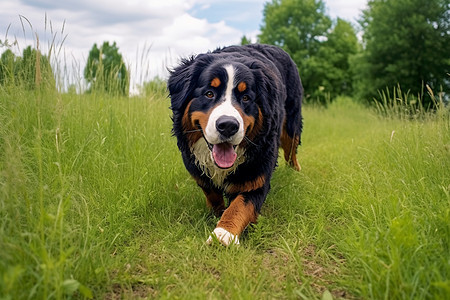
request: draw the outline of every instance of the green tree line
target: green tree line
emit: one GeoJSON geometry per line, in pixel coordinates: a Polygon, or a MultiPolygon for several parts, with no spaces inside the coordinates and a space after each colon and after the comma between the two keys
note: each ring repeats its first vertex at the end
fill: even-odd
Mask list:
{"type": "Polygon", "coordinates": [[[22,56],[17,56],[9,49],[3,52],[0,58],[0,85],[5,86],[14,86],[19,85],[29,90],[33,90],[44,86],[52,88],[56,88],[53,73],[49,59],[46,55],[44,55],[38,50],[34,49],[30,46],[29,46],[23,50],[22,56]]]}
{"type": "MultiPolygon", "coordinates": [[[[104,92],[112,94],[128,95],[129,85],[129,72],[124,63],[123,59],[115,42],[112,44],[105,42],[99,47],[95,43],[89,53],[88,59],[84,71],[84,77],[88,85],[86,93],[99,92],[104,92]]],[[[11,49],[5,50],[0,57],[0,86],[20,86],[30,90],[45,86],[56,89],[54,74],[48,56],[42,54],[40,51],[29,46],[23,50],[22,56],[15,55],[11,49]]]]}
{"type": "MultiPolygon", "coordinates": [[[[414,99],[422,99],[425,107],[432,106],[431,99],[427,97],[427,87],[441,94],[445,100],[449,101],[450,85],[450,9],[450,0],[369,0],[366,8],[360,16],[358,29],[348,21],[338,18],[334,20],[327,15],[324,0],[273,0],[265,4],[261,29],[257,42],[276,45],[287,51],[298,66],[304,87],[306,101],[326,103],[341,95],[351,96],[359,100],[369,102],[378,97],[381,92],[399,87],[414,99]],[[358,31],[362,38],[357,38],[358,31]]],[[[130,76],[116,43],[105,42],[100,46],[94,45],[90,51],[83,75],[88,85],[87,92],[97,91],[128,95],[130,76]]],[[[0,59],[0,85],[11,82],[24,84],[28,89],[32,89],[44,82],[55,85],[49,59],[37,50],[27,47],[21,56],[15,56],[11,50],[4,51],[0,59]]],[[[144,94],[154,90],[161,91],[161,81],[158,77],[155,82],[143,83],[141,89],[144,94]]],[[[245,35],[240,44],[252,43],[245,35]]]]}
{"type": "MultiPolygon", "coordinates": [[[[399,86],[415,99],[420,98],[427,107],[433,104],[426,96],[426,86],[443,93],[447,98],[450,91],[449,75],[450,71],[449,40],[450,7],[449,0],[370,0],[358,22],[362,33],[362,42],[358,41],[356,29],[348,22],[342,19],[332,20],[326,13],[325,3],[321,0],[273,0],[265,5],[264,17],[258,42],[278,45],[289,53],[298,66],[305,90],[306,100],[322,102],[340,95],[349,95],[364,101],[371,101],[381,91],[399,86]]],[[[244,36],[241,44],[249,43],[249,39],[244,36]]]]}
{"type": "Polygon", "coordinates": [[[93,46],[89,53],[89,54],[86,66],[84,70],[84,76],[89,85],[88,92],[99,91],[110,93],[115,93],[123,95],[128,95],[129,87],[129,72],[126,67],[122,56],[119,52],[119,50],[115,42],[111,45],[106,40],[99,48],[96,43],[93,46]]]}

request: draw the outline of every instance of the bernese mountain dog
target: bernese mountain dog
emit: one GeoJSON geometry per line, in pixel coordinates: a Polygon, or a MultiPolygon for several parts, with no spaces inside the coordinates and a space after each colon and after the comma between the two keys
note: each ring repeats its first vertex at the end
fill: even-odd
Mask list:
{"type": "Polygon", "coordinates": [[[300,170],[296,155],[302,130],[301,106],[303,90],[297,67],[288,54],[276,46],[254,44],[242,46],[230,46],[182,60],[179,66],[171,70],[168,85],[173,115],[173,131],[186,168],[204,192],[207,204],[220,219],[216,227],[207,241],[208,245],[216,239],[226,246],[239,243],[239,236],[249,224],[255,222],[270,188],[270,179],[277,164],[278,150],[281,145],[287,163],[296,170],[300,170]],[[224,195],[229,202],[228,208],[225,204],[224,195]]]}

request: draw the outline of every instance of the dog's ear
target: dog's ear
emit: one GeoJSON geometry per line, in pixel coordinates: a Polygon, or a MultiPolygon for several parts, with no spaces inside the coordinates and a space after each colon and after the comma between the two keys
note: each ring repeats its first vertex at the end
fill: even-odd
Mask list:
{"type": "Polygon", "coordinates": [[[265,119],[265,130],[272,130],[279,133],[281,123],[280,118],[284,118],[284,108],[282,104],[286,96],[286,92],[282,85],[279,73],[275,72],[276,66],[268,67],[258,62],[254,62],[249,66],[252,71],[258,80],[256,83],[257,101],[260,108],[263,112],[263,114],[270,117],[265,119]]]}
{"type": "Polygon", "coordinates": [[[187,100],[191,98],[194,75],[194,64],[195,58],[191,57],[181,61],[180,65],[170,72],[170,76],[168,80],[168,87],[169,95],[171,99],[171,108],[174,112],[179,111],[186,105],[187,100]]]}
{"type": "Polygon", "coordinates": [[[170,76],[168,80],[168,89],[171,100],[171,108],[174,112],[178,112],[184,109],[188,102],[192,99],[194,90],[195,90],[200,75],[213,60],[213,56],[208,53],[206,54],[200,54],[196,56],[192,56],[186,59],[182,59],[180,65],[170,72],[170,76]]]}

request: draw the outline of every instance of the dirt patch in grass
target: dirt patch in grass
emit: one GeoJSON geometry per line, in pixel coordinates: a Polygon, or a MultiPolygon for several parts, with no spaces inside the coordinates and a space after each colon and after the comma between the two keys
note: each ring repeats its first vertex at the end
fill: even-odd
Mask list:
{"type": "Polygon", "coordinates": [[[318,295],[323,295],[326,291],[330,292],[334,299],[354,299],[356,298],[344,289],[337,286],[338,284],[331,279],[339,277],[341,265],[345,263],[345,259],[331,260],[326,260],[320,257],[317,253],[316,245],[308,245],[307,247],[298,250],[301,258],[301,270],[298,270],[298,266],[292,256],[281,249],[272,249],[266,250],[263,260],[262,265],[270,274],[270,276],[277,284],[272,287],[275,289],[280,287],[280,282],[287,282],[293,279],[299,287],[306,287],[303,285],[309,285],[313,292],[318,295]]]}
{"type": "Polygon", "coordinates": [[[157,296],[158,292],[150,286],[146,284],[142,283],[135,283],[130,285],[130,286],[117,283],[111,287],[111,291],[105,294],[104,299],[108,300],[129,299],[142,299],[153,298],[157,296]]]}
{"type": "MultiPolygon", "coordinates": [[[[318,294],[322,295],[327,290],[331,293],[334,299],[356,299],[349,292],[336,286],[337,283],[330,279],[339,277],[341,267],[345,263],[345,259],[341,258],[337,258],[334,260],[329,259],[326,262],[320,258],[317,252],[317,247],[314,245],[308,245],[303,251],[303,256],[302,260],[303,268],[303,275],[311,279],[311,286],[318,294]]],[[[327,250],[331,251],[332,247],[327,250]]]]}

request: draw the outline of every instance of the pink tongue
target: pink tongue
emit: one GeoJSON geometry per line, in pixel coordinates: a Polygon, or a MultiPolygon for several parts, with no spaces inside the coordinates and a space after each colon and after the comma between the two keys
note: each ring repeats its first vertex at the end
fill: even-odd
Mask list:
{"type": "Polygon", "coordinates": [[[233,165],[236,159],[237,155],[233,147],[230,143],[222,143],[213,145],[213,146],[212,152],[215,163],[221,168],[225,168],[223,169],[229,168],[233,165]]]}

